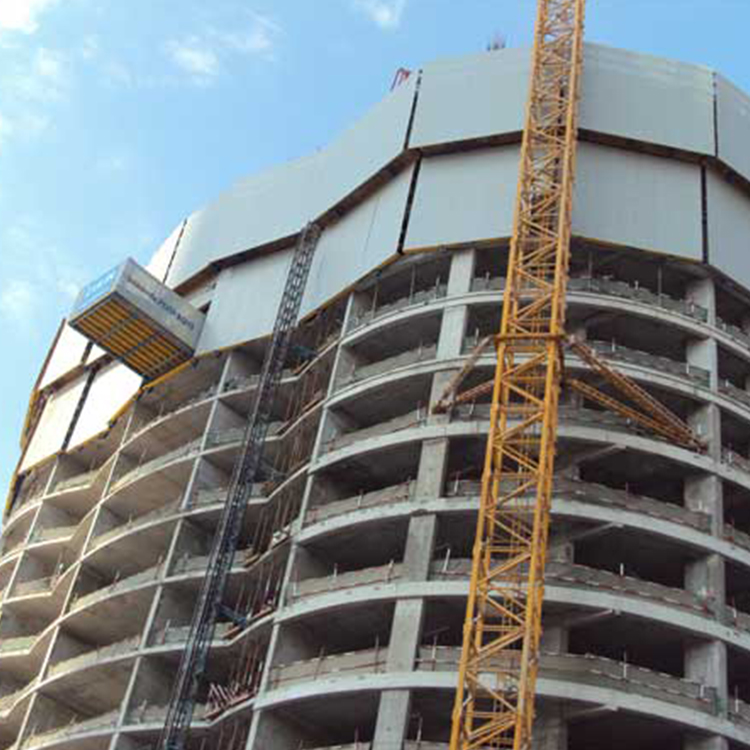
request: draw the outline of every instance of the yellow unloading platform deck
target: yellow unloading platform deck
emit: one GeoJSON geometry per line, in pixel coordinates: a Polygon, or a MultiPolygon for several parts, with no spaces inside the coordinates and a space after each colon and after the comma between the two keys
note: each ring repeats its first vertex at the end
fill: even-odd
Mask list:
{"type": "Polygon", "coordinates": [[[98,346],[148,380],[159,377],[192,357],[204,322],[205,315],[132,260],[128,259],[82,289],[67,322],[98,346]]]}

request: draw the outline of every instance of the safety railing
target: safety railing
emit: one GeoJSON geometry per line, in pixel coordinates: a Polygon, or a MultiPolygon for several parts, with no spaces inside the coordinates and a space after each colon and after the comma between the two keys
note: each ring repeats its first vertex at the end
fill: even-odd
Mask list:
{"type": "Polygon", "coordinates": [[[146,513],[140,516],[130,517],[126,522],[96,536],[92,540],[91,547],[95,549],[105,544],[112,539],[173,515],[179,514],[180,510],[180,500],[176,500],[162,507],[146,513]]]}
{"type": "Polygon", "coordinates": [[[408,480],[402,483],[370,492],[363,492],[356,496],[350,497],[310,508],[305,517],[305,526],[358,510],[407,501],[414,498],[416,484],[414,480],[408,480]]]}
{"type": "Polygon", "coordinates": [[[25,685],[22,687],[17,689],[11,693],[9,693],[0,697],[0,713],[6,713],[13,707],[22,696],[30,690],[31,685],[25,685]]]}
{"type": "MultiPolygon", "coordinates": [[[[244,437],[245,427],[237,427],[211,431],[206,437],[206,449],[208,449],[231,444],[240,443],[244,437]]],[[[282,430],[286,423],[283,421],[276,421],[269,424],[268,437],[272,437],[278,434],[282,430]]]]}
{"type": "Polygon", "coordinates": [[[361,651],[357,651],[328,655],[322,654],[313,660],[302,660],[286,665],[280,665],[272,668],[269,675],[268,687],[273,690],[287,685],[310,681],[334,674],[368,674],[385,672],[388,648],[384,646],[361,651]]]}
{"type": "Polygon", "coordinates": [[[50,666],[48,676],[53,676],[69,671],[96,664],[116,656],[134,652],[138,647],[140,643],[140,636],[135,636],[87,652],[58,662],[50,666]]]}
{"type": "Polygon", "coordinates": [[[728,448],[723,448],[721,453],[722,459],[722,463],[745,473],[750,474],[750,458],[742,455],[728,448]]]}
{"type": "MultiPolygon", "coordinates": [[[[541,658],[541,674],[548,677],[638,693],[660,700],[664,700],[686,706],[705,713],[715,713],[718,709],[718,698],[716,690],[699,683],[625,662],[592,655],[544,653],[541,658]]],[[[460,659],[460,648],[451,646],[422,646],[417,659],[417,670],[422,671],[455,671],[460,659]]],[[[519,656],[506,651],[496,657],[498,667],[519,656]]]]}
{"type": "Polygon", "coordinates": [[[728,380],[722,380],[719,384],[719,392],[741,402],[746,406],[750,406],[750,392],[736,386],[728,380]]]}
{"type": "Polygon", "coordinates": [[[160,421],[171,417],[178,412],[191,407],[214,396],[218,390],[218,384],[214,384],[198,393],[180,400],[172,404],[165,408],[162,406],[155,412],[147,416],[128,437],[128,442],[132,441],[160,421]]]}
{"type": "MultiPolygon", "coordinates": [[[[135,725],[152,724],[163,725],[167,712],[167,706],[156,706],[149,702],[144,701],[137,706],[132,708],[127,713],[125,723],[135,725]]],[[[204,716],[206,707],[204,703],[196,704],[194,716],[199,717],[204,716]]],[[[192,721],[192,724],[201,723],[201,719],[197,718],[192,721]]]]}
{"type": "Polygon", "coordinates": [[[343,385],[364,380],[370,377],[387,372],[389,373],[398,368],[424,361],[434,360],[437,352],[436,344],[420,345],[420,346],[374,362],[356,367],[346,376],[342,378],[341,384],[343,385]]]}
{"type": "MultiPolygon", "coordinates": [[[[175,561],[172,567],[171,574],[172,575],[200,570],[204,570],[207,567],[210,557],[209,555],[196,556],[188,554],[184,554],[175,561]]],[[[238,549],[235,553],[235,565],[239,565],[241,561],[250,555],[251,549],[238,549]]]]}
{"type": "Polygon", "coordinates": [[[324,444],[323,448],[324,452],[333,451],[363,440],[384,434],[388,434],[419,425],[428,417],[429,413],[426,408],[418,408],[404,414],[368,427],[355,430],[333,437],[324,444]]]}
{"type": "Polygon", "coordinates": [[[733,339],[744,347],[750,347],[750,334],[745,331],[741,328],[735,325],[728,323],[718,317],[716,323],[717,328],[733,339]]]}
{"type": "MultiPolygon", "coordinates": [[[[154,646],[177,644],[184,643],[187,639],[190,629],[190,625],[175,625],[167,622],[164,626],[153,632],[149,638],[149,645],[154,646]]],[[[231,623],[217,623],[215,628],[214,639],[218,641],[225,637],[231,628],[231,623]]]]}
{"type": "Polygon", "coordinates": [[[36,642],[39,636],[38,634],[30,636],[23,636],[0,639],[0,654],[5,654],[9,653],[29,650],[36,642]]]}
{"type": "Polygon", "coordinates": [[[705,386],[710,385],[710,372],[706,369],[684,362],[680,362],[663,356],[629,348],[616,343],[597,340],[590,340],[586,343],[601,356],[605,358],[653,369],[693,380],[705,386]]]}
{"type": "Polygon", "coordinates": [[[642,303],[654,307],[658,307],[705,323],[708,319],[708,309],[689,300],[674,298],[665,294],[658,294],[645,287],[627,282],[605,277],[580,277],[570,279],[568,283],[568,292],[586,292],[621,298],[642,303]]]}
{"type": "Polygon", "coordinates": [[[74,720],[65,726],[33,734],[22,743],[24,748],[38,747],[89,732],[108,729],[116,727],[119,719],[119,709],[94,717],[81,720],[74,720]]]}
{"type": "MultiPolygon", "coordinates": [[[[632,692],[686,706],[705,713],[715,713],[718,709],[717,693],[714,689],[692,681],[625,662],[592,655],[545,653],[541,659],[541,673],[548,677],[632,692]]],[[[269,674],[269,688],[276,689],[287,685],[308,682],[335,675],[375,674],[385,672],[387,665],[387,646],[382,646],[371,649],[317,657],[274,667],[269,674]]],[[[421,646],[415,661],[416,670],[424,672],[454,672],[458,667],[461,649],[454,646],[421,646]]],[[[518,659],[517,655],[506,652],[495,656],[497,668],[518,659]]]]}
{"type": "MultiPolygon", "coordinates": [[[[578,277],[568,279],[568,289],[570,293],[583,292],[620,298],[654,307],[661,308],[706,323],[708,319],[708,311],[705,307],[686,299],[679,299],[663,293],[659,294],[636,283],[632,283],[608,277],[578,277]]],[[[472,282],[472,291],[499,291],[505,289],[505,278],[486,274],[481,277],[475,277],[472,282]]]]}
{"type": "Polygon", "coordinates": [[[30,543],[36,543],[45,542],[69,538],[74,534],[78,527],[77,525],[70,525],[72,526],[45,528],[43,529],[36,529],[29,538],[30,543]]]}
{"type": "Polygon", "coordinates": [[[404,310],[411,307],[425,305],[437,299],[445,298],[447,291],[447,285],[438,281],[431,287],[413,292],[388,303],[376,306],[368,310],[352,315],[349,322],[348,332],[352,332],[381,318],[390,314],[404,310]]]}
{"type": "Polygon", "coordinates": [[[10,595],[14,598],[25,596],[43,594],[48,594],[51,590],[56,580],[56,576],[50,576],[28,581],[16,583],[10,595]]]}
{"type": "MultiPolygon", "coordinates": [[[[634,494],[625,489],[616,489],[604,485],[571,479],[556,478],[554,484],[554,498],[618,507],[652,517],[670,521],[706,532],[710,530],[711,520],[707,514],[690,510],[682,506],[672,504],[641,495],[634,494]]],[[[481,481],[474,479],[454,479],[446,482],[446,495],[450,497],[467,496],[478,496],[481,490],[481,481]]]]}
{"type": "Polygon", "coordinates": [[[199,438],[189,442],[184,445],[141,464],[126,472],[113,483],[111,491],[115,491],[143,476],[144,476],[172,462],[198,452],[201,444],[201,439],[199,438]]]}
{"type": "Polygon", "coordinates": [[[737,529],[733,524],[724,524],[724,539],[732,543],[745,549],[750,550],[750,533],[737,529]]]}
{"type": "Polygon", "coordinates": [[[387,583],[400,579],[402,570],[402,564],[393,561],[385,565],[352,571],[340,572],[335,567],[329,576],[304,579],[292,582],[289,598],[293,601],[331,591],[335,591],[380,583],[387,583]]]}
{"type": "Polygon", "coordinates": [[[141,584],[157,580],[160,576],[163,570],[163,564],[157,565],[124,578],[116,580],[107,585],[81,596],[74,596],[71,606],[71,611],[76,611],[96,601],[137,587],[141,584]]]}
{"type": "Polygon", "coordinates": [[[51,490],[50,494],[59,493],[80,489],[90,486],[95,480],[99,472],[101,467],[96,468],[70,477],[56,482],[51,490]]]}

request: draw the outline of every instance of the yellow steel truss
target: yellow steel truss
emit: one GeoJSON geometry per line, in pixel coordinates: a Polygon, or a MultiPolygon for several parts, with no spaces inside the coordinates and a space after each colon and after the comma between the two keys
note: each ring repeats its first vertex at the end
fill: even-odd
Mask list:
{"type": "Polygon", "coordinates": [[[532,60],[531,84],[521,151],[521,163],[501,327],[497,342],[497,358],[490,424],[457,693],[453,716],[451,750],[503,748],[530,749],[535,685],[539,658],[545,558],[547,545],[564,340],[565,298],[568,266],[585,0],[539,0],[532,60]],[[536,499],[530,507],[527,499],[530,494],[536,499]]]}

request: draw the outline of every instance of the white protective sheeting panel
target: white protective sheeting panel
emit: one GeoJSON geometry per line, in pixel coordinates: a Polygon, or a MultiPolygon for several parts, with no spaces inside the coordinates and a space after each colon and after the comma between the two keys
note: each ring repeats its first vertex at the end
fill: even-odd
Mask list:
{"type": "Polygon", "coordinates": [[[750,179],[750,149],[748,145],[750,141],[750,97],[722,76],[717,74],[716,82],[719,158],[746,178],[750,179]]]}
{"type": "Polygon", "coordinates": [[[272,330],[279,302],[283,289],[292,253],[290,249],[255,258],[243,264],[225,269],[219,274],[214,299],[209,309],[197,349],[198,354],[260,337],[267,334],[272,330]]]}
{"type": "Polygon", "coordinates": [[[413,75],[369,110],[366,115],[332,142],[324,151],[320,164],[319,185],[307,187],[325,196],[327,209],[350,193],[400,154],[404,148],[417,79],[413,75]]]}
{"type": "Polygon", "coordinates": [[[404,144],[411,108],[415,83],[409,80],[368,111],[365,117],[335,140],[330,146],[311,156],[283,165],[242,181],[224,193],[213,203],[190,217],[173,262],[168,281],[172,288],[196,273],[213,261],[293,234],[344,197],[401,153],[404,144]]]}
{"type": "Polygon", "coordinates": [[[181,222],[164,241],[154,254],[146,267],[147,270],[160,281],[164,282],[170,262],[183,226],[183,222],[181,222]]]}
{"type": "Polygon", "coordinates": [[[21,469],[23,470],[62,449],[63,442],[85,384],[85,374],[78,378],[50,396],[46,403],[25,455],[21,469]]]}
{"type": "Polygon", "coordinates": [[[518,146],[508,146],[426,158],[422,161],[404,248],[421,248],[510,236],[518,173],[519,151],[518,146]]]}
{"type": "Polygon", "coordinates": [[[137,391],[142,381],[141,377],[120,363],[114,363],[97,373],[87,397],[73,433],[69,448],[71,448],[81,443],[107,428],[109,422],[115,414],[137,391]]]}
{"type": "Polygon", "coordinates": [[[88,339],[73,329],[66,323],[63,328],[40,382],[40,388],[44,388],[75,367],[82,363],[88,339]]]}
{"type": "Polygon", "coordinates": [[[439,60],[424,67],[417,106],[409,146],[419,147],[522,130],[530,66],[530,53],[528,49],[507,49],[452,59],[439,60]]]}
{"type": "Polygon", "coordinates": [[[750,288],[750,226],[750,198],[735,187],[710,171],[707,175],[707,202],[709,253],[709,262],[746,288],[750,288]]]}
{"type": "Polygon", "coordinates": [[[216,201],[190,216],[168,278],[169,286],[174,287],[199,271],[213,261],[298,232],[311,219],[318,215],[327,207],[324,197],[318,189],[318,163],[322,156],[316,155],[282,165],[264,173],[240,182],[220,196],[216,201]]]}
{"type": "Polygon", "coordinates": [[[301,309],[301,317],[321,305],[397,253],[397,247],[413,170],[411,166],[331,227],[325,229],[320,239],[313,261],[301,309]]]}
{"type": "Polygon", "coordinates": [[[580,127],[604,133],[707,154],[714,154],[713,97],[713,72],[707,68],[603,46],[586,44],[585,48],[580,117],[580,127]]]}
{"type": "Polygon", "coordinates": [[[573,232],[577,235],[623,245],[666,253],[698,260],[702,258],[701,197],[700,169],[698,165],[581,142],[578,151],[576,186],[573,213],[573,232]]]}

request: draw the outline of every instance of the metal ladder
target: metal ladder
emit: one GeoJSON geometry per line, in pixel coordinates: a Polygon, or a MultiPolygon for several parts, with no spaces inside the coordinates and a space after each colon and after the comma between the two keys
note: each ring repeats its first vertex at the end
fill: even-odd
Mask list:
{"type": "Polygon", "coordinates": [[[321,231],[317,224],[309,223],[303,230],[295,247],[278,310],[270,343],[265,355],[256,396],[245,430],[241,452],[234,466],[227,496],[212,547],[206,572],[175,681],[165,722],[158,745],[159,750],[184,750],[195,706],[199,681],[203,675],[214,633],[252,485],[260,466],[276,393],[297,320],[313,257],[321,231]]]}

